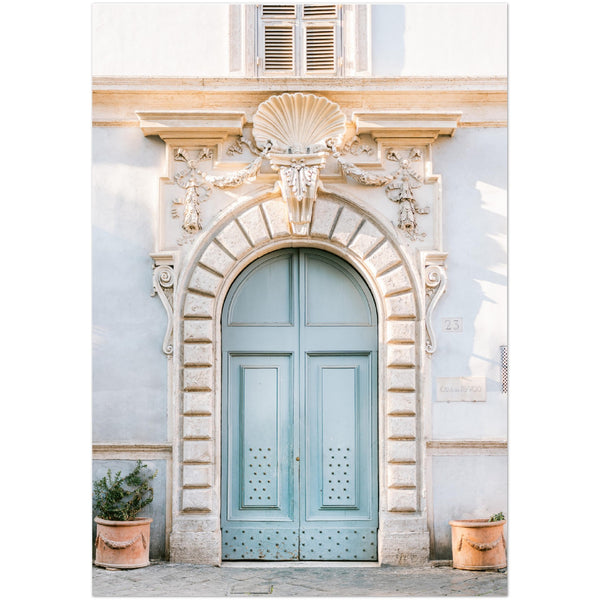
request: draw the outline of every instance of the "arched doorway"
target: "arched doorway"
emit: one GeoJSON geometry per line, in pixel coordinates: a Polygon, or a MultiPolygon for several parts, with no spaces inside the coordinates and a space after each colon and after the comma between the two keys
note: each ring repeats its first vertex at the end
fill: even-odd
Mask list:
{"type": "Polygon", "coordinates": [[[222,313],[222,496],[221,500],[222,554],[223,560],[377,560],[378,497],[377,388],[377,314],[373,297],[362,277],[345,261],[329,253],[311,248],[286,248],[266,255],[247,266],[238,276],[227,293],[222,313]]]}

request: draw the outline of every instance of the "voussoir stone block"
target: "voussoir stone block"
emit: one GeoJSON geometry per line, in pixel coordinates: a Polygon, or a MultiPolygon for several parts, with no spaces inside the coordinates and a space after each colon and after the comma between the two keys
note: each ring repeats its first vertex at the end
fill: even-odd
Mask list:
{"type": "Polygon", "coordinates": [[[386,397],[387,415],[416,414],[416,392],[387,392],[386,397]]]}
{"type": "Polygon", "coordinates": [[[387,464],[387,485],[392,488],[397,487],[416,487],[417,475],[416,465],[408,464],[387,464]]]}
{"type": "Polygon", "coordinates": [[[185,342],[211,342],[213,338],[213,320],[191,320],[189,319],[184,321],[184,327],[183,338],[185,342]]]}
{"type": "Polygon", "coordinates": [[[186,296],[184,307],[184,316],[201,317],[211,317],[214,309],[214,299],[211,297],[189,292],[186,296]]]}
{"type": "Polygon", "coordinates": [[[416,318],[416,309],[414,296],[412,292],[409,292],[385,298],[386,309],[389,316],[416,318]]]}
{"type": "Polygon", "coordinates": [[[183,346],[184,352],[184,366],[209,366],[213,364],[213,347],[211,343],[188,343],[183,346]]]}
{"type": "Polygon", "coordinates": [[[212,486],[213,480],[213,467],[210,465],[183,465],[183,486],[204,487],[208,487],[212,486]]]}
{"type": "Polygon", "coordinates": [[[222,277],[218,276],[204,268],[197,266],[194,270],[190,279],[188,288],[205,293],[212,296],[215,296],[220,285],[223,280],[222,277]]]}
{"type": "Polygon", "coordinates": [[[237,258],[239,258],[246,254],[251,248],[251,247],[236,221],[232,221],[217,237],[219,241],[231,254],[237,258]]]}
{"type": "Polygon", "coordinates": [[[263,203],[263,208],[265,213],[265,217],[269,225],[269,227],[274,238],[288,236],[290,235],[288,217],[287,212],[287,208],[284,202],[280,200],[270,200],[263,203]]]}
{"type": "Polygon", "coordinates": [[[385,237],[383,235],[371,222],[365,221],[351,243],[349,247],[353,252],[362,258],[376,245],[385,237]]]}
{"type": "Polygon", "coordinates": [[[411,462],[411,463],[416,461],[416,441],[398,440],[388,440],[387,447],[388,454],[387,459],[390,462],[402,463],[411,462]]]}
{"type": "Polygon", "coordinates": [[[388,241],[386,242],[369,256],[365,261],[368,267],[373,274],[376,275],[388,269],[402,260],[399,254],[388,241]]]}
{"type": "Polygon", "coordinates": [[[182,510],[208,511],[207,512],[212,510],[212,490],[209,488],[201,488],[197,489],[184,489],[182,493],[182,510]]]}
{"type": "Polygon", "coordinates": [[[254,246],[262,243],[270,239],[270,237],[266,225],[259,207],[255,206],[250,209],[238,217],[238,220],[254,246]]]}
{"type": "Polygon", "coordinates": [[[377,278],[378,285],[382,291],[383,295],[387,295],[406,291],[411,289],[412,287],[404,265],[399,265],[399,266],[377,278]]]}
{"type": "Polygon", "coordinates": [[[219,274],[223,275],[227,273],[235,261],[232,257],[213,241],[205,250],[200,257],[200,262],[205,266],[219,274]]]}
{"type": "Polygon", "coordinates": [[[213,384],[214,376],[213,369],[209,367],[186,367],[183,374],[184,384],[184,388],[186,391],[191,390],[209,390],[213,389],[213,384]]]}
{"type": "Polygon", "coordinates": [[[212,416],[183,416],[183,438],[197,438],[208,439],[212,438],[213,420],[212,416]]]}
{"type": "Polygon", "coordinates": [[[311,236],[328,238],[332,228],[340,207],[338,203],[322,199],[317,199],[313,209],[313,216],[311,224],[311,236]]]}
{"type": "Polygon", "coordinates": [[[195,441],[187,440],[183,440],[183,462],[208,463],[213,463],[213,451],[214,441],[205,440],[199,440],[195,441]]]}
{"type": "Polygon", "coordinates": [[[391,512],[413,512],[417,510],[417,494],[416,489],[396,489],[392,488],[388,490],[388,510],[391,512]]]}
{"type": "Polygon", "coordinates": [[[347,247],[347,245],[363,219],[361,215],[351,210],[347,207],[344,207],[336,224],[331,239],[347,247]]]}
{"type": "Polygon", "coordinates": [[[387,416],[387,422],[388,426],[387,431],[388,438],[395,439],[414,439],[416,436],[416,418],[412,416],[387,416]]]}
{"type": "Polygon", "coordinates": [[[208,415],[213,414],[213,408],[214,396],[213,392],[183,392],[183,414],[204,414],[208,415]]]}
{"type": "Polygon", "coordinates": [[[415,369],[407,369],[389,368],[386,373],[387,379],[387,390],[403,390],[412,391],[416,389],[416,374],[415,369]]]}

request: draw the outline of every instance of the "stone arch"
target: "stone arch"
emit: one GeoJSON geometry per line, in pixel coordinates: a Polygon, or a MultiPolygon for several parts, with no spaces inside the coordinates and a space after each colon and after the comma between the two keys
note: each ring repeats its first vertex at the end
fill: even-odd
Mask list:
{"type": "MultiPolygon", "coordinates": [[[[419,293],[418,278],[392,226],[353,202],[336,194],[320,194],[315,203],[311,228],[307,237],[290,234],[286,205],[281,199],[268,194],[261,198],[235,204],[219,215],[211,227],[200,235],[180,276],[174,303],[174,336],[172,405],[173,439],[173,529],[171,537],[171,560],[212,564],[220,564],[220,477],[221,311],[229,287],[244,268],[259,257],[280,248],[301,246],[319,248],[340,256],[361,274],[372,292],[378,312],[379,356],[378,398],[379,436],[380,562],[395,562],[387,556],[399,552],[398,537],[408,531],[405,520],[421,516],[418,545],[426,547],[428,538],[421,514],[424,510],[420,429],[420,396],[423,356],[423,295],[419,293]]],[[[428,548],[421,547],[422,560],[427,560],[428,548]]]]}

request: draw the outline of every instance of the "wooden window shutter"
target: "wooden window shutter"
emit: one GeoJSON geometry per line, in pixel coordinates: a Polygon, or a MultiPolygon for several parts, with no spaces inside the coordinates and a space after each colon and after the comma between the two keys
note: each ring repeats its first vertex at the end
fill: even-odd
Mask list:
{"type": "Polygon", "coordinates": [[[305,67],[307,73],[324,72],[335,73],[336,69],[336,29],[335,25],[324,25],[320,26],[307,24],[305,31],[305,67]]]}
{"type": "Polygon", "coordinates": [[[295,37],[296,5],[262,5],[261,9],[263,42],[262,68],[265,73],[279,73],[294,74],[296,69],[295,60],[295,37]]]}

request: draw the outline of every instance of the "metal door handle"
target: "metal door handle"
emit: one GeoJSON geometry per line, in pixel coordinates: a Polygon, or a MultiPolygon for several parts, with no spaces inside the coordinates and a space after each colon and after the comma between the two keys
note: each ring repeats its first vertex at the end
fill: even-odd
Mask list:
{"type": "Polygon", "coordinates": [[[300,458],[298,457],[296,457],[296,461],[300,461],[300,458]]]}

